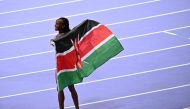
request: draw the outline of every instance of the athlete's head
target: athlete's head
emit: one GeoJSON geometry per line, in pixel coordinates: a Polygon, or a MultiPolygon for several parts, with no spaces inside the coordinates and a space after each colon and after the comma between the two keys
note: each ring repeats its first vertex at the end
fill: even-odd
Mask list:
{"type": "Polygon", "coordinates": [[[70,31],[69,24],[69,20],[67,18],[61,17],[62,18],[58,18],[56,21],[55,26],[55,30],[61,32],[62,33],[66,33],[70,31]]]}

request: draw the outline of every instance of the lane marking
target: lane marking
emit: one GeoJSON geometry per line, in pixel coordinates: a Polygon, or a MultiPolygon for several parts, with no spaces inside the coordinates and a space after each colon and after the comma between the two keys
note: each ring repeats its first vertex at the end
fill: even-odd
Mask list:
{"type": "Polygon", "coordinates": [[[119,24],[132,22],[136,21],[145,20],[158,17],[170,15],[175,14],[186,12],[190,11],[190,9],[186,9],[184,10],[176,11],[162,14],[152,16],[141,18],[134,19],[126,21],[119,22],[110,24],[108,24],[108,26],[112,25],[116,25],[119,24]]]}
{"type": "MultiPolygon", "coordinates": [[[[134,4],[121,6],[117,7],[109,8],[101,10],[94,11],[82,13],[72,15],[66,16],[65,17],[69,18],[73,17],[86,15],[91,14],[102,12],[104,12],[112,10],[120,9],[130,7],[141,5],[149,3],[157,2],[161,0],[152,0],[154,1],[150,1],[134,4]]],[[[49,21],[56,20],[57,18],[58,17],[54,18],[53,18],[41,20],[37,21],[24,23],[12,25],[5,26],[1,26],[0,29],[14,27],[26,25],[31,24],[39,23],[49,21]]]]}
{"type": "Polygon", "coordinates": [[[190,38],[179,35],[176,34],[169,31],[164,31],[162,32],[173,36],[175,36],[180,37],[186,39],[190,39],[190,38]]]}
{"type": "MultiPolygon", "coordinates": [[[[131,74],[119,76],[108,78],[97,80],[85,82],[77,84],[76,84],[77,86],[94,83],[99,82],[110,80],[122,78],[127,77],[138,75],[149,73],[153,73],[153,72],[165,70],[175,68],[186,66],[190,65],[190,63],[184,63],[186,64],[181,64],[173,66],[165,67],[157,69],[149,70],[147,71],[139,72],[131,74]]],[[[0,99],[8,98],[13,97],[24,95],[26,95],[36,93],[49,91],[54,90],[56,90],[56,88],[49,88],[45,89],[39,90],[27,92],[15,94],[3,96],[0,97],[0,99]]]]}
{"type": "Polygon", "coordinates": [[[28,40],[40,38],[52,36],[58,34],[56,33],[52,33],[54,34],[50,34],[37,36],[26,38],[19,39],[13,40],[8,41],[0,42],[0,45],[3,44],[13,43],[16,42],[28,40]]]}
{"type": "Polygon", "coordinates": [[[130,57],[139,55],[152,53],[164,51],[178,48],[190,46],[190,44],[184,44],[182,45],[174,46],[160,49],[149,51],[139,53],[127,55],[125,56],[121,56],[112,58],[112,59],[116,59],[130,57]]]}
{"type": "Polygon", "coordinates": [[[164,31],[162,32],[170,35],[177,36],[177,34],[167,31],[164,31]]]}
{"type": "Polygon", "coordinates": [[[164,31],[177,30],[187,28],[189,28],[190,26],[183,26],[181,27],[180,27],[169,29],[159,31],[155,32],[147,33],[139,35],[132,36],[128,37],[121,38],[118,40],[123,40],[136,38],[150,35],[159,34],[163,32],[164,31]]]}
{"type": "Polygon", "coordinates": [[[54,52],[54,50],[50,50],[50,51],[41,52],[29,54],[23,55],[12,57],[5,58],[1,58],[0,61],[3,61],[8,60],[21,58],[26,57],[40,55],[49,53],[54,52]]]}
{"type": "MultiPolygon", "coordinates": [[[[89,105],[101,103],[108,102],[116,100],[124,99],[128,98],[141,96],[155,93],[167,91],[178,89],[186,87],[189,87],[190,85],[190,84],[186,84],[184,85],[183,85],[172,87],[162,89],[150,91],[141,93],[134,94],[130,95],[124,96],[113,98],[102,100],[93,102],[89,102],[82,104],[80,104],[80,106],[84,106],[89,105]]],[[[72,108],[75,106],[67,106],[69,107],[65,107],[68,108],[72,108]]],[[[189,109],[190,109],[190,108],[186,108],[189,109]]]]}
{"type": "Polygon", "coordinates": [[[50,68],[52,69],[48,69],[36,71],[25,73],[23,73],[12,75],[1,77],[0,76],[0,80],[3,79],[15,77],[28,75],[40,73],[43,73],[44,72],[56,70],[56,68],[50,68]]]}
{"type": "Polygon", "coordinates": [[[72,1],[63,2],[59,3],[53,4],[41,6],[29,8],[21,9],[12,11],[2,12],[1,11],[0,15],[13,13],[25,11],[33,10],[43,8],[56,6],[61,5],[74,3],[79,2],[84,0],[74,0],[72,1]]]}
{"type": "MultiPolygon", "coordinates": [[[[54,52],[54,50],[52,50],[48,51],[41,52],[30,54],[17,56],[5,58],[0,58],[0,61],[7,61],[8,60],[22,58],[32,56],[40,55],[54,52]]],[[[184,44],[182,45],[174,46],[161,49],[154,50],[140,53],[132,54],[133,55],[145,54],[150,53],[161,51],[172,49],[179,48],[187,46],[189,46],[190,44],[184,44]]],[[[128,58],[130,55],[127,55],[128,58]]],[[[125,55],[124,57],[126,57],[125,55]]],[[[117,58],[119,58],[118,56],[117,58]]]]}
{"type": "MultiPolygon", "coordinates": [[[[161,33],[164,31],[170,31],[182,29],[189,28],[190,26],[189,24],[188,26],[184,26],[170,29],[168,29],[160,31],[148,33],[139,35],[132,36],[123,38],[120,38],[120,40],[129,39],[143,36],[156,34],[161,33]]],[[[43,35],[31,37],[29,38],[25,38],[13,40],[8,41],[0,42],[0,45],[3,44],[13,43],[16,42],[28,40],[40,38],[52,36],[56,35],[58,33],[53,33],[51,34],[43,35]]],[[[111,26],[113,26],[112,23],[111,26]]],[[[107,24],[106,25],[107,27],[107,24]]]]}

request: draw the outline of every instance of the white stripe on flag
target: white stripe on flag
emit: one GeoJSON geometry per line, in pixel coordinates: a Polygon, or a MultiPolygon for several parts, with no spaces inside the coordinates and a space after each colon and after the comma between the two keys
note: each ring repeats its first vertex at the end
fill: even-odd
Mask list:
{"type": "Polygon", "coordinates": [[[83,61],[89,56],[96,50],[101,46],[104,44],[113,37],[115,36],[113,34],[111,35],[104,40],[96,46],[89,52],[83,57],[82,56],[82,61],[83,61]]]}
{"type": "Polygon", "coordinates": [[[75,64],[75,68],[71,69],[66,69],[60,70],[57,74],[58,77],[61,73],[67,72],[76,71],[77,69],[76,65],[75,64]]]}

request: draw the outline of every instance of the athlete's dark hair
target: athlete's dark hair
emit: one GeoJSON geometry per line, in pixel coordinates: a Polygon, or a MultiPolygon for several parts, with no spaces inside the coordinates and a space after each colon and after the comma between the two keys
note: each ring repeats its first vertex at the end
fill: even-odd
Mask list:
{"type": "Polygon", "coordinates": [[[62,20],[64,25],[65,25],[64,29],[62,30],[65,34],[66,33],[70,31],[69,23],[69,20],[66,18],[62,17],[58,18],[62,20]]]}

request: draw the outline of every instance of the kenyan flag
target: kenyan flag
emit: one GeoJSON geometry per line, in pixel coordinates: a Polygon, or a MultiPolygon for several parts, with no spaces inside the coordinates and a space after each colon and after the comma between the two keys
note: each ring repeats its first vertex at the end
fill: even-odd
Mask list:
{"type": "Polygon", "coordinates": [[[58,90],[62,90],[69,85],[78,83],[82,82],[83,78],[88,76],[96,69],[110,59],[119,53],[123,50],[123,48],[119,41],[107,27],[95,21],[91,20],[86,20],[74,28],[68,33],[55,39],[56,54],[57,66],[57,82],[58,90]]]}

